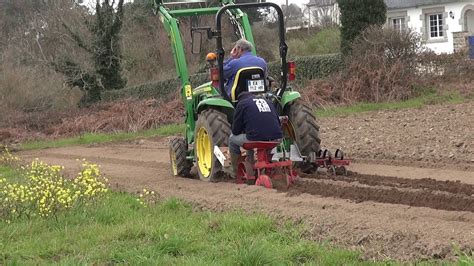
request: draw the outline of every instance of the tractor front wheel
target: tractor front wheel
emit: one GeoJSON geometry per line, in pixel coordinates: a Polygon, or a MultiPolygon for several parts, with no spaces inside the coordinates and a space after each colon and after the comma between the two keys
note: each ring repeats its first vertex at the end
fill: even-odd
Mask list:
{"type": "MultiPolygon", "coordinates": [[[[290,138],[295,141],[302,155],[307,157],[312,152],[318,153],[320,149],[320,145],[321,141],[319,133],[319,127],[311,109],[305,105],[297,101],[285,107],[285,115],[289,116],[290,132],[290,138]]],[[[314,164],[299,162],[295,163],[295,167],[306,173],[313,173],[318,169],[314,164]]]]}
{"type": "Polygon", "coordinates": [[[172,174],[175,176],[189,177],[192,166],[192,162],[185,157],[187,157],[188,145],[185,139],[180,137],[175,138],[171,139],[170,144],[170,151],[169,149],[170,157],[172,174]]]}
{"type": "Polygon", "coordinates": [[[195,144],[194,148],[195,150],[197,171],[200,179],[206,181],[215,182],[219,173],[223,168],[221,164],[214,154],[214,147],[228,146],[228,139],[231,132],[231,128],[229,123],[225,114],[219,111],[212,109],[208,109],[199,114],[195,129],[195,144]]]}

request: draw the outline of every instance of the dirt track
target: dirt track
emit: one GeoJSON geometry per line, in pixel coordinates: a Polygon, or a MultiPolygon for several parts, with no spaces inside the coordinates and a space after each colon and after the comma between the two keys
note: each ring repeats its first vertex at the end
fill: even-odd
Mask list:
{"type": "MultiPolygon", "coordinates": [[[[363,251],[365,257],[379,259],[392,258],[406,260],[425,258],[449,258],[454,254],[453,246],[467,252],[474,250],[474,177],[469,160],[450,158],[462,170],[421,168],[389,165],[356,163],[349,169],[353,171],[346,177],[336,177],[320,174],[313,176],[303,176],[298,185],[288,191],[267,190],[259,187],[228,183],[207,183],[197,180],[172,177],[169,173],[167,139],[156,139],[101,146],[61,148],[22,153],[23,157],[30,158],[39,157],[48,162],[65,165],[73,175],[80,166],[76,159],[86,158],[91,161],[99,163],[110,180],[114,188],[133,192],[146,188],[154,189],[165,197],[176,196],[194,203],[201,208],[219,211],[233,209],[242,209],[246,211],[262,211],[280,219],[291,219],[302,222],[309,228],[305,237],[319,241],[330,241],[335,244],[363,251]]],[[[466,154],[471,155],[471,147],[465,147],[466,154]]],[[[473,136],[464,136],[467,144],[473,136]]],[[[471,124],[468,130],[463,132],[473,132],[471,124]]]]}

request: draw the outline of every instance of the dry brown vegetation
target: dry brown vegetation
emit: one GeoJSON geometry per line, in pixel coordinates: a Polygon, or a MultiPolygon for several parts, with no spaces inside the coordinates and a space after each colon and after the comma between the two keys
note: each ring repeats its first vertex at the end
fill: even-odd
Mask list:
{"type": "Polygon", "coordinates": [[[456,90],[466,94],[472,94],[474,90],[473,76],[474,70],[474,61],[467,59],[466,54],[437,55],[422,48],[420,36],[408,30],[401,33],[393,30],[376,27],[368,28],[353,44],[352,55],[345,57],[345,68],[341,71],[323,79],[310,81],[306,88],[302,90],[304,99],[311,105],[350,104],[360,102],[377,102],[405,100],[418,94],[427,88],[446,90],[456,90]]]}
{"type": "MultiPolygon", "coordinates": [[[[86,47],[90,47],[93,37],[85,25],[93,20],[93,15],[85,8],[71,8],[72,4],[68,1],[53,0],[46,3],[36,4],[31,0],[19,0],[14,2],[0,3],[0,10],[5,10],[5,16],[0,18],[0,97],[9,98],[1,101],[0,105],[22,111],[51,109],[60,110],[63,105],[69,106],[77,104],[81,98],[76,90],[66,85],[64,76],[54,73],[54,64],[62,66],[61,62],[72,61],[78,63],[81,69],[78,74],[86,75],[93,67],[94,63],[86,47]],[[19,93],[8,96],[13,89],[19,93]],[[85,44],[78,42],[75,35],[85,44]]],[[[169,39],[158,16],[154,15],[147,1],[135,1],[124,5],[125,14],[121,36],[123,74],[127,81],[128,87],[177,77],[169,39]]],[[[201,54],[191,56],[190,33],[191,24],[198,26],[211,25],[215,22],[213,16],[205,16],[196,21],[182,19],[180,26],[189,68],[191,73],[195,72],[204,65],[207,52],[215,50],[215,41],[203,37],[201,54]]],[[[232,35],[233,30],[229,22],[224,20],[226,47],[236,40],[232,35]]]]}
{"type": "MultiPolygon", "coordinates": [[[[77,42],[71,32],[80,36],[82,40],[91,41],[92,37],[86,26],[86,21],[91,21],[92,14],[85,8],[72,7],[69,1],[52,1],[37,3],[30,0],[19,0],[12,2],[0,3],[0,10],[4,11],[0,17],[0,122],[0,141],[4,142],[75,135],[86,132],[134,131],[154,127],[169,122],[180,121],[183,114],[183,106],[176,95],[170,103],[161,104],[155,100],[144,101],[124,100],[112,103],[101,103],[80,110],[77,106],[83,94],[78,88],[72,88],[66,83],[63,75],[55,72],[52,63],[69,58],[79,63],[84,70],[91,69],[94,63],[83,46],[77,42]]],[[[123,54],[123,73],[128,81],[127,87],[176,77],[174,61],[168,37],[158,17],[154,15],[149,5],[136,0],[137,4],[126,4],[121,39],[123,54]]],[[[180,26],[191,73],[200,68],[208,51],[214,50],[214,42],[203,38],[202,51],[199,55],[191,55],[191,46],[189,41],[191,24],[204,25],[213,24],[213,16],[208,16],[195,21],[183,20],[180,26]]],[[[231,26],[225,22],[226,46],[230,46],[233,41],[231,26]]]]}
{"type": "Polygon", "coordinates": [[[164,104],[155,100],[139,100],[127,99],[118,101],[111,103],[102,103],[94,105],[88,108],[76,108],[63,111],[30,112],[12,111],[5,111],[0,119],[0,142],[7,143],[38,139],[65,137],[78,135],[84,133],[135,132],[146,129],[155,128],[164,124],[181,121],[184,110],[181,101],[176,97],[164,104]]]}
{"type": "Polygon", "coordinates": [[[93,108],[89,109],[87,113],[77,116],[64,119],[58,124],[51,127],[53,137],[56,136],[75,135],[87,132],[95,133],[106,132],[115,132],[119,131],[126,132],[135,132],[146,129],[153,128],[166,123],[176,122],[180,120],[184,110],[181,102],[177,99],[171,101],[164,104],[154,100],[134,100],[128,99],[111,103],[99,104],[93,108]]]}
{"type": "Polygon", "coordinates": [[[49,110],[64,110],[76,105],[81,97],[81,92],[76,89],[72,89],[66,86],[63,81],[62,76],[54,72],[40,67],[30,66],[25,66],[21,67],[4,63],[0,72],[0,109],[5,109],[22,110],[30,112],[38,112],[49,110]]]}

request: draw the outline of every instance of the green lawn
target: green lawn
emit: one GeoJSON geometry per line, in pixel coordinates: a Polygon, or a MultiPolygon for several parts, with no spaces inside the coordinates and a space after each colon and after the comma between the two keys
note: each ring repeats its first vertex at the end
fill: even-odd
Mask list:
{"type": "MultiPolygon", "coordinates": [[[[152,265],[318,265],[400,265],[400,262],[389,261],[376,263],[362,260],[359,253],[304,239],[305,224],[273,219],[263,214],[250,214],[236,211],[220,213],[194,210],[191,205],[177,199],[158,200],[158,203],[144,207],[137,201],[137,197],[128,193],[110,192],[104,198],[87,206],[83,205],[59,214],[56,218],[19,218],[8,223],[0,218],[0,265],[36,265],[55,264],[62,265],[109,264],[152,265]]],[[[5,178],[10,182],[21,182],[18,172],[8,167],[0,166],[0,177],[5,178]]],[[[454,265],[474,265],[474,258],[462,254],[454,265]]],[[[416,263],[422,265],[431,265],[435,262],[426,261],[416,263]]]]}
{"type": "Polygon", "coordinates": [[[10,181],[15,182],[19,181],[19,176],[16,171],[9,167],[5,166],[2,166],[0,163],[0,178],[5,178],[10,181]]]}
{"type": "Polygon", "coordinates": [[[104,143],[130,140],[140,138],[144,138],[156,136],[167,136],[181,134],[184,132],[185,128],[184,124],[173,124],[154,129],[131,133],[122,132],[116,133],[89,133],[74,137],[54,140],[44,140],[28,142],[21,144],[20,149],[23,150],[29,150],[60,147],[78,145],[83,145],[104,143]]]}
{"type": "Polygon", "coordinates": [[[141,207],[131,195],[120,193],[111,193],[106,200],[94,206],[70,212],[60,216],[57,223],[54,219],[37,219],[17,221],[10,224],[0,222],[0,264],[34,265],[55,263],[69,265],[121,263],[119,264],[164,265],[269,265],[278,264],[282,265],[308,263],[315,265],[370,264],[360,260],[357,253],[335,248],[328,245],[321,245],[302,239],[301,229],[289,223],[278,225],[271,219],[262,215],[248,215],[238,212],[224,213],[196,212],[187,204],[175,199],[171,199],[150,207],[141,207]]]}
{"type": "Polygon", "coordinates": [[[360,113],[365,112],[385,110],[392,110],[412,108],[420,108],[427,105],[440,104],[455,104],[464,102],[466,99],[462,95],[457,92],[441,94],[441,95],[435,92],[429,92],[417,97],[404,101],[394,102],[372,103],[360,103],[353,105],[349,106],[333,107],[322,110],[316,110],[316,117],[328,117],[341,116],[360,113]]]}
{"type": "MultiPolygon", "coordinates": [[[[7,223],[0,218],[0,265],[18,265],[59,264],[66,265],[103,264],[180,265],[283,265],[309,263],[314,265],[359,264],[370,264],[361,260],[358,253],[320,244],[303,239],[303,225],[295,225],[290,222],[276,221],[262,214],[247,214],[239,212],[216,213],[195,210],[189,205],[177,199],[160,200],[146,207],[139,203],[136,196],[127,193],[109,192],[106,197],[88,206],[82,205],[60,214],[55,218],[20,218],[7,223]]],[[[7,167],[0,167],[0,176],[11,182],[18,181],[18,173],[7,167]]]]}

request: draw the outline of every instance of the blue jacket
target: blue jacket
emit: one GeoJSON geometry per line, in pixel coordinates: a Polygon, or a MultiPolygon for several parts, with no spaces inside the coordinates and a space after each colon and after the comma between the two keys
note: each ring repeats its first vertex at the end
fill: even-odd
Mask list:
{"type": "Polygon", "coordinates": [[[247,92],[243,92],[239,95],[237,107],[234,112],[234,117],[232,127],[232,135],[246,134],[249,141],[269,141],[279,139],[281,139],[283,135],[280,122],[279,117],[272,103],[262,98],[257,98],[252,94],[247,92]]]}
{"type": "Polygon", "coordinates": [[[240,58],[234,59],[230,59],[224,62],[223,68],[224,72],[225,88],[226,93],[230,96],[231,94],[231,90],[234,79],[239,69],[247,67],[259,67],[263,69],[267,74],[267,64],[263,58],[254,55],[250,52],[245,52],[240,58]]]}

